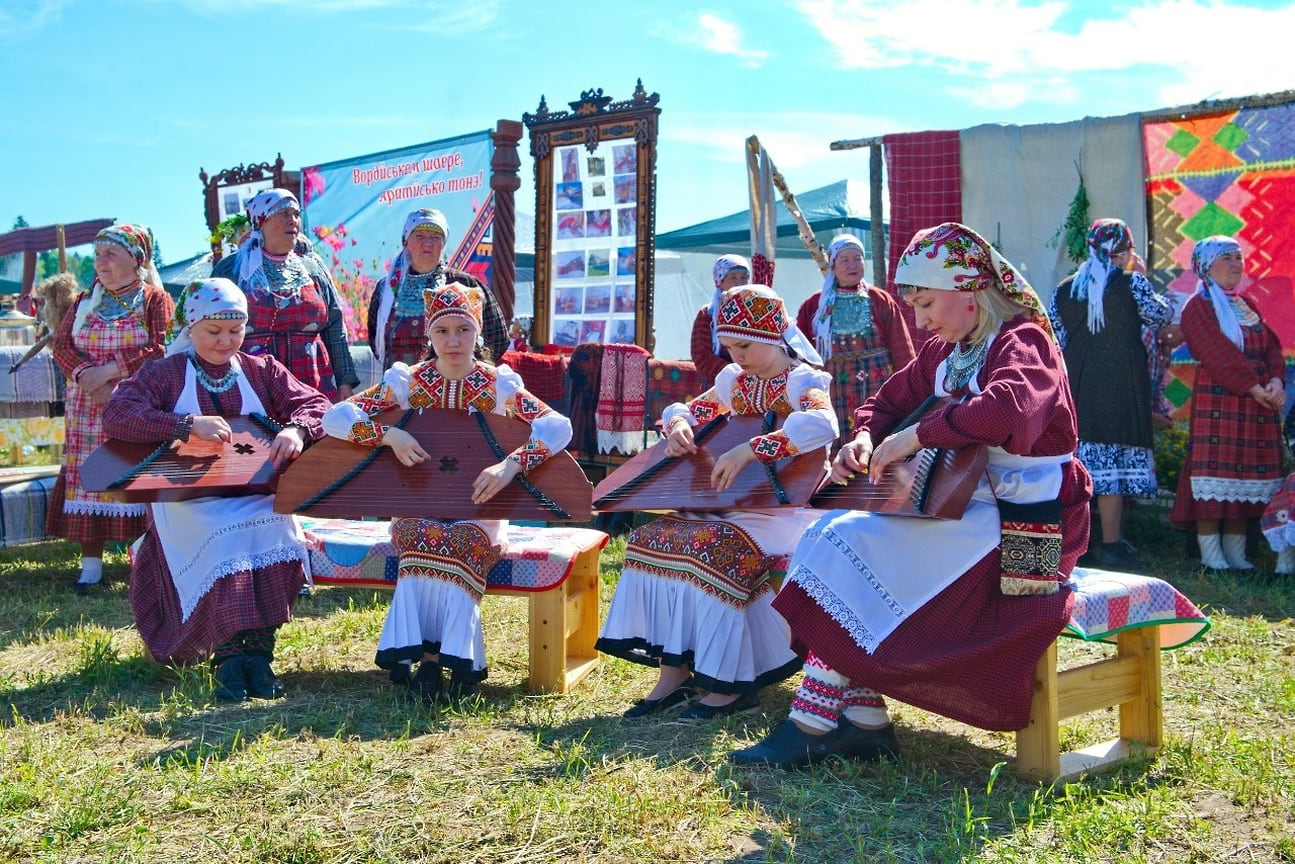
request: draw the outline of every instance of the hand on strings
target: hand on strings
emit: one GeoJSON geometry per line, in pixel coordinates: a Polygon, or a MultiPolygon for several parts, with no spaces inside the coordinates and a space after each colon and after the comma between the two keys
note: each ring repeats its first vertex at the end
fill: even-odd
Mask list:
{"type": "Polygon", "coordinates": [[[232,439],[232,431],[225,417],[204,415],[194,417],[190,432],[190,437],[206,441],[214,441],[227,442],[232,439]]]}
{"type": "Polygon", "coordinates": [[[913,425],[895,433],[883,440],[873,453],[870,470],[874,479],[882,477],[886,469],[890,464],[898,462],[917,452],[921,447],[917,432],[917,426],[913,425]]]}
{"type": "Polygon", "coordinates": [[[387,430],[381,442],[390,448],[400,463],[407,467],[413,467],[429,459],[429,455],[412,435],[404,430],[396,427],[392,427],[387,430]]]}
{"type": "Polygon", "coordinates": [[[285,463],[291,461],[301,454],[305,445],[305,432],[298,426],[289,426],[282,429],[276,436],[270,447],[269,455],[275,468],[279,468],[285,463]]]}
{"type": "Polygon", "coordinates": [[[723,491],[731,487],[737,476],[745,466],[756,460],[755,454],[748,442],[743,442],[721,455],[715,462],[710,477],[712,488],[717,491],[723,491]]]}
{"type": "Polygon", "coordinates": [[[873,453],[873,446],[870,434],[864,429],[851,441],[844,445],[838,453],[831,466],[831,482],[843,485],[857,474],[869,475],[869,463],[873,453]]]}
{"type": "Polygon", "coordinates": [[[667,457],[677,457],[687,453],[697,454],[698,448],[694,441],[694,431],[687,421],[679,420],[674,423],[668,436],[665,450],[667,457]]]}
{"type": "Polygon", "coordinates": [[[482,504],[488,501],[512,481],[520,471],[520,463],[512,459],[506,459],[498,463],[486,468],[478,475],[473,484],[472,500],[473,504],[482,504]]]}

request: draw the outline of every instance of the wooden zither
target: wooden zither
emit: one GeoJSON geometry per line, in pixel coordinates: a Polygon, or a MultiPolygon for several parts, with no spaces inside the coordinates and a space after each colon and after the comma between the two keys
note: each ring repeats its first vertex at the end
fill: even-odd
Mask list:
{"type": "MultiPolygon", "coordinates": [[[[923,448],[907,459],[891,464],[880,478],[857,475],[845,485],[839,485],[827,480],[812,499],[813,507],[825,509],[850,509],[894,515],[958,520],[964,512],[987,464],[988,452],[984,445],[975,445],[959,449],[923,448]]],[[[929,410],[948,401],[948,397],[931,397],[897,427],[897,431],[915,423],[929,410]]]]}
{"type": "Polygon", "coordinates": [[[518,477],[486,503],[478,505],[471,501],[472,484],[482,470],[497,463],[530,438],[530,426],[523,421],[498,414],[435,409],[405,411],[396,409],[373,418],[379,425],[398,426],[413,435],[431,458],[414,467],[403,466],[388,447],[368,448],[340,439],[326,438],[309,447],[281,476],[275,502],[275,512],[342,518],[368,516],[389,518],[406,517],[453,519],[517,519],[553,521],[587,521],[591,516],[591,485],[569,452],[557,453],[526,475],[518,477]]]}
{"type": "Polygon", "coordinates": [[[191,437],[188,442],[142,443],[109,439],[86,458],[80,469],[81,484],[85,491],[111,493],[121,500],[132,503],[169,502],[201,497],[228,497],[273,493],[280,475],[269,458],[269,451],[280,426],[262,414],[226,418],[233,434],[229,442],[204,441],[191,437]]]}
{"type": "Polygon", "coordinates": [[[594,506],[599,512],[746,509],[805,505],[827,472],[827,447],[771,463],[753,462],[740,471],[730,488],[718,492],[711,487],[710,475],[717,459],[731,448],[780,427],[782,421],[771,414],[763,416],[723,414],[696,429],[694,439],[699,452],[675,457],[665,456],[665,439],[630,459],[604,478],[594,490],[594,506]]]}

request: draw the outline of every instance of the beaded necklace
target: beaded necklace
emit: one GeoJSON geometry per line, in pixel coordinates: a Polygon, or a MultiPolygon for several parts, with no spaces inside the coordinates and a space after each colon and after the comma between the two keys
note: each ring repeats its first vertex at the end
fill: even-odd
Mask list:
{"type": "Polygon", "coordinates": [[[263,270],[266,277],[268,291],[273,297],[277,306],[282,307],[299,295],[301,289],[311,278],[300,256],[291,252],[283,256],[274,255],[262,250],[263,262],[263,270]]]}
{"type": "Polygon", "coordinates": [[[231,364],[227,372],[219,378],[214,378],[203,368],[195,354],[190,353],[189,358],[194,368],[196,380],[208,393],[215,394],[225,393],[234,387],[238,379],[238,370],[231,364]]]}
{"type": "Polygon", "coordinates": [[[945,389],[951,392],[962,388],[967,385],[976,372],[981,366],[986,355],[990,340],[985,339],[966,350],[961,342],[955,344],[955,348],[948,357],[945,376],[945,389]]]}
{"type": "Polygon", "coordinates": [[[105,287],[101,301],[96,311],[100,318],[106,321],[116,320],[135,314],[135,307],[142,295],[143,285],[137,281],[119,293],[115,293],[105,287]]]}
{"type": "Polygon", "coordinates": [[[437,289],[445,284],[444,266],[439,265],[431,271],[423,274],[406,273],[401,281],[393,306],[396,317],[421,317],[425,315],[425,303],[422,292],[427,288],[437,289]]]}

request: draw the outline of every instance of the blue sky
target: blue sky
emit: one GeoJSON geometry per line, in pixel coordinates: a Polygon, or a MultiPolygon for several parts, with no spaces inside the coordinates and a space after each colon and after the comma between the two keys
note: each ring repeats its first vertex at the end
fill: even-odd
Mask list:
{"type": "MultiPolygon", "coordinates": [[[[107,217],[151,225],[167,262],[186,258],[206,248],[199,173],[284,156],[289,167],[301,167],[478,131],[535,110],[542,94],[554,110],[595,86],[616,99],[628,98],[637,79],[661,96],[657,228],[666,232],[747,206],[743,141],[757,133],[795,192],[868,172],[867,151],[831,152],[829,142],[905,131],[964,128],[984,123],[1061,122],[1295,88],[1289,40],[1295,29],[1295,3],[1174,0],[1144,2],[985,0],[800,0],[793,2],[638,3],[386,0],[2,0],[0,24],[0,232],[20,214],[34,225],[107,217]]],[[[533,189],[526,161],[518,210],[533,212],[533,189]]]]}

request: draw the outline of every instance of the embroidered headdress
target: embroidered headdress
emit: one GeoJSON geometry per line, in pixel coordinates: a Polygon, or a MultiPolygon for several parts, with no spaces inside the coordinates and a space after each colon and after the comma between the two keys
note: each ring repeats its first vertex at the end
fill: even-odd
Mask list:
{"type": "Polygon", "coordinates": [[[480,288],[459,283],[454,281],[439,288],[429,288],[424,291],[426,315],[426,326],[429,331],[438,319],[448,316],[457,316],[467,318],[476,325],[479,340],[483,318],[484,294],[480,288]]]}
{"type": "Polygon", "coordinates": [[[748,260],[743,256],[732,254],[726,254],[718,258],[715,262],[712,269],[713,279],[715,287],[709,312],[711,321],[712,341],[712,352],[718,354],[720,350],[720,345],[715,327],[718,309],[722,296],[721,284],[728,273],[736,269],[744,270],[749,274],[751,270],[748,260]]]}
{"type": "Polygon", "coordinates": [[[229,320],[246,319],[248,315],[246,294],[230,280],[222,278],[211,278],[192,282],[182,292],[177,303],[171,326],[171,341],[166,350],[167,356],[192,350],[190,331],[192,326],[204,320],[229,320]]]}
{"type": "Polygon", "coordinates": [[[767,286],[751,284],[729,290],[717,312],[715,325],[718,334],[764,344],[788,346],[804,359],[815,365],[821,364],[821,358],[787,313],[784,302],[767,286]]]}
{"type": "Polygon", "coordinates": [[[1242,347],[1244,339],[1240,324],[1232,307],[1230,297],[1235,291],[1230,292],[1209,277],[1209,270],[1217,258],[1226,253],[1241,252],[1240,244],[1232,238],[1225,235],[1215,235],[1198,240],[1193,250],[1192,267],[1198,278],[1197,292],[1208,296],[1214,309],[1221,331],[1238,348],[1242,347]]]}
{"type": "Polygon", "coordinates": [[[1113,217],[1094,221],[1087,234],[1088,257],[1077,270],[1071,286],[1071,297],[1077,300],[1087,300],[1087,322],[1090,333],[1100,332],[1104,326],[1104,291],[1114,267],[1111,261],[1111,256],[1128,250],[1133,244],[1133,237],[1126,223],[1113,217]]]}
{"type": "Polygon", "coordinates": [[[895,282],[927,289],[970,292],[993,288],[1012,301],[1028,309],[1031,319],[1055,339],[1051,325],[1038,295],[1016,269],[980,235],[972,229],[959,223],[948,222],[917,232],[899,259],[894,278],[895,282]]]}
{"type": "Polygon", "coordinates": [[[300,206],[295,196],[290,191],[274,188],[262,192],[253,197],[246,205],[246,210],[252,230],[244,240],[238,251],[238,281],[240,286],[247,288],[267,280],[263,272],[262,247],[263,243],[262,226],[269,217],[285,209],[300,210],[300,206]]]}
{"type": "MultiPolygon", "coordinates": [[[[838,256],[845,248],[857,248],[861,256],[866,256],[863,242],[858,237],[848,234],[840,234],[832,240],[828,248],[829,264],[820,294],[818,306],[814,319],[814,340],[820,354],[825,358],[830,358],[832,337],[831,332],[831,320],[837,292],[837,281],[833,271],[838,256]]],[[[861,280],[860,287],[861,292],[863,284],[866,280],[861,280]]]]}

